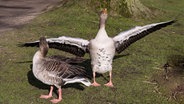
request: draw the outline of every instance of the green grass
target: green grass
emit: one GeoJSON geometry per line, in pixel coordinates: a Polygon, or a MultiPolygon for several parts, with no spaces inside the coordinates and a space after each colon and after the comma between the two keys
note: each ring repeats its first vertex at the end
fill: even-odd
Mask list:
{"type": "MultiPolygon", "coordinates": [[[[114,36],[120,32],[131,28],[137,25],[145,25],[150,23],[170,20],[174,18],[178,19],[177,23],[155,32],[133,44],[119,55],[116,55],[116,58],[113,63],[113,80],[115,87],[113,88],[108,88],[104,86],[98,87],[93,87],[77,86],[78,90],[72,86],[63,88],[63,99],[62,104],[154,104],[175,104],[184,103],[182,94],[178,95],[176,100],[168,98],[170,97],[175,84],[177,85],[182,83],[184,75],[182,73],[177,77],[170,75],[169,82],[164,80],[163,76],[164,72],[161,67],[171,58],[178,58],[173,56],[184,56],[184,46],[183,48],[184,40],[184,21],[182,11],[183,11],[184,1],[172,0],[140,0],[148,7],[156,9],[161,12],[162,15],[158,15],[152,19],[144,19],[135,20],[131,18],[126,18],[122,16],[114,17],[116,16],[109,16],[106,29],[109,36],[114,36]],[[151,82],[154,80],[159,81],[156,85],[145,82],[151,82]]],[[[50,104],[49,100],[39,99],[40,94],[48,94],[48,86],[46,87],[32,76],[30,67],[33,55],[38,48],[28,48],[16,47],[20,42],[24,42],[38,40],[40,36],[57,37],[64,35],[66,36],[79,37],[86,39],[90,39],[94,38],[98,30],[98,13],[92,11],[86,5],[82,5],[82,1],[76,2],[70,1],[70,2],[61,7],[48,12],[41,15],[35,19],[29,24],[19,29],[7,32],[1,35],[0,36],[0,104],[50,104]]],[[[56,50],[51,49],[48,55],[53,55],[57,54],[62,55],[72,56],[71,54],[56,50]]],[[[102,77],[98,77],[97,81],[102,84],[106,83],[106,80],[102,77]]],[[[85,55],[85,59],[89,59],[89,55],[85,55]]],[[[108,79],[108,73],[103,75],[108,79]]],[[[90,68],[90,63],[88,63],[86,67],[90,68]]],[[[53,97],[57,97],[55,93],[53,97]]]]}

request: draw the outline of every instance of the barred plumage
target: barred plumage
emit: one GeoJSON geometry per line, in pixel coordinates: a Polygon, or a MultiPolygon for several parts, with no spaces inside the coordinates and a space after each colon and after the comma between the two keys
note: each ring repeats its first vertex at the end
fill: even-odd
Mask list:
{"type": "MultiPolygon", "coordinates": [[[[163,22],[150,24],[143,26],[137,26],[134,28],[124,32],[122,32],[112,38],[107,35],[105,28],[105,23],[108,16],[107,15],[107,10],[103,9],[100,15],[100,28],[95,38],[90,40],[90,41],[84,39],[78,38],[74,38],[70,37],[62,36],[58,38],[51,38],[47,39],[48,43],[51,48],[54,48],[62,50],[81,57],[85,55],[85,53],[89,53],[91,58],[91,65],[93,70],[93,74],[94,82],[96,82],[95,79],[95,72],[100,73],[104,73],[108,71],[110,72],[110,79],[111,81],[112,61],[115,54],[113,53],[120,53],[125,49],[131,45],[131,44],[144,37],[155,31],[172,24],[176,21],[174,20],[163,22]],[[105,51],[101,52],[101,50],[102,49],[105,51]],[[109,58],[104,58],[104,57],[108,57],[109,58]]],[[[38,46],[39,41],[34,41],[36,42],[28,42],[22,45],[23,46],[38,46]]],[[[112,83],[110,84],[105,84],[108,86],[113,86],[112,83]]],[[[94,84],[92,85],[98,86],[98,84],[94,84]]]]}
{"type": "MultiPolygon", "coordinates": [[[[82,83],[87,86],[90,86],[91,83],[90,82],[87,78],[87,76],[86,72],[83,67],[75,65],[72,65],[66,62],[62,61],[63,60],[69,60],[69,58],[64,58],[63,56],[61,60],[59,57],[57,59],[56,56],[52,57],[46,57],[46,55],[48,51],[49,48],[45,38],[41,36],[40,41],[40,46],[39,44],[40,49],[36,52],[33,58],[33,73],[36,78],[46,84],[50,85],[53,85],[57,87],[59,92],[59,96],[58,99],[53,99],[52,102],[57,102],[61,100],[61,89],[62,85],[64,85],[68,83],[82,83]]],[[[42,95],[41,98],[47,98],[52,96],[52,93],[53,87],[51,86],[51,89],[49,95],[42,95]]],[[[73,59],[68,62],[70,62],[75,61],[74,57],[73,59]]]]}

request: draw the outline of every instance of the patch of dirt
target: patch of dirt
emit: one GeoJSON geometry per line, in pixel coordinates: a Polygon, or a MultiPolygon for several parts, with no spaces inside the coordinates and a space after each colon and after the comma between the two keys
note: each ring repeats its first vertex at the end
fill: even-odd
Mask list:
{"type": "Polygon", "coordinates": [[[0,34],[5,31],[20,27],[25,24],[27,23],[38,15],[47,11],[55,7],[61,6],[61,5],[67,1],[68,0],[0,0],[0,34]]]}

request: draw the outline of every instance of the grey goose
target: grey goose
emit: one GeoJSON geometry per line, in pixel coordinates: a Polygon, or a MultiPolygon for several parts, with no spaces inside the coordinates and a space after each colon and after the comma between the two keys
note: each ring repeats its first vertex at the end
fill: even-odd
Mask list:
{"type": "MultiPolygon", "coordinates": [[[[101,85],[97,83],[95,79],[96,74],[94,73],[102,73],[109,72],[109,76],[110,76],[109,82],[104,85],[111,87],[113,87],[112,78],[112,61],[115,54],[116,53],[120,53],[133,43],[149,34],[162,28],[172,24],[176,21],[172,20],[164,22],[154,23],[143,26],[137,26],[129,30],[122,32],[121,32],[117,35],[113,37],[109,37],[105,29],[105,24],[108,16],[107,11],[107,9],[103,9],[100,15],[100,27],[98,32],[95,38],[90,40],[82,39],[83,38],[78,38],[63,36],[56,38],[48,38],[47,41],[49,45],[49,47],[65,51],[75,55],[81,57],[85,55],[85,53],[89,53],[90,55],[91,61],[91,65],[93,72],[93,81],[92,85],[95,86],[99,86],[101,85]]],[[[38,46],[39,41],[36,41],[32,42],[27,42],[21,45],[26,47],[31,46],[38,46]]]]}
{"type": "Polygon", "coordinates": [[[33,65],[32,70],[35,77],[42,82],[48,85],[51,85],[49,94],[47,95],[41,95],[40,98],[44,98],[47,99],[51,97],[52,97],[52,93],[54,88],[53,85],[58,88],[58,98],[56,99],[52,99],[51,102],[53,103],[57,103],[62,100],[62,91],[61,87],[64,85],[71,83],[81,83],[87,86],[90,86],[91,84],[89,80],[88,80],[86,76],[87,76],[85,71],[83,67],[69,64],[71,62],[73,62],[68,58],[64,59],[66,60],[66,62],[61,60],[64,60],[59,58],[62,58],[60,57],[58,58],[57,56],[51,57],[53,56],[48,57],[46,56],[48,52],[49,47],[45,37],[41,37],[40,39],[39,46],[39,50],[34,54],[33,61],[33,65]]]}

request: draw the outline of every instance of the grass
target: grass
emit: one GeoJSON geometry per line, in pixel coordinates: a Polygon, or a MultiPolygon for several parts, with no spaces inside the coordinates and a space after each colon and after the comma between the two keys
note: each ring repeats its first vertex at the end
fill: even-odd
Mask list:
{"type": "MultiPolygon", "coordinates": [[[[147,6],[159,10],[162,15],[158,15],[152,19],[144,19],[135,20],[131,18],[126,18],[122,16],[109,16],[106,29],[109,36],[114,36],[120,32],[131,28],[137,25],[143,25],[155,22],[166,21],[174,18],[178,19],[177,23],[155,32],[133,44],[118,56],[117,54],[113,64],[113,80],[115,87],[113,88],[108,88],[104,86],[98,87],[86,87],[82,85],[67,86],[63,88],[63,99],[62,104],[153,104],[151,103],[160,104],[175,104],[184,103],[182,94],[178,94],[176,99],[169,99],[173,91],[178,85],[182,84],[184,73],[180,73],[177,77],[173,76],[176,74],[169,74],[169,81],[165,80],[163,76],[164,75],[164,71],[162,67],[166,62],[170,62],[172,65],[171,59],[177,59],[175,56],[183,57],[184,51],[183,43],[184,45],[184,21],[182,11],[183,11],[184,1],[161,0],[140,0],[147,6]],[[157,81],[156,85],[154,81],[157,81]]],[[[82,1],[71,1],[61,7],[48,12],[41,15],[35,19],[29,24],[19,29],[3,33],[0,37],[0,93],[0,104],[15,104],[13,103],[22,104],[50,104],[49,100],[39,99],[40,94],[48,94],[48,86],[46,86],[34,78],[31,72],[31,60],[37,48],[22,48],[17,46],[20,42],[24,42],[38,40],[40,36],[54,37],[63,36],[61,35],[76,37],[80,37],[86,39],[90,39],[94,38],[98,30],[98,13],[92,11],[86,5],[82,5],[82,1]]],[[[53,55],[57,54],[72,57],[71,54],[56,50],[51,49],[48,55],[53,55]]],[[[107,82],[103,77],[98,77],[97,81],[102,84],[107,82]]],[[[86,63],[86,67],[90,68],[90,63],[86,63]]],[[[85,55],[84,58],[89,59],[89,55],[85,55]]],[[[108,79],[108,73],[103,75],[108,79]]],[[[178,68],[173,67],[169,70],[174,70],[178,68]]],[[[55,93],[53,97],[58,97],[55,93]]]]}

